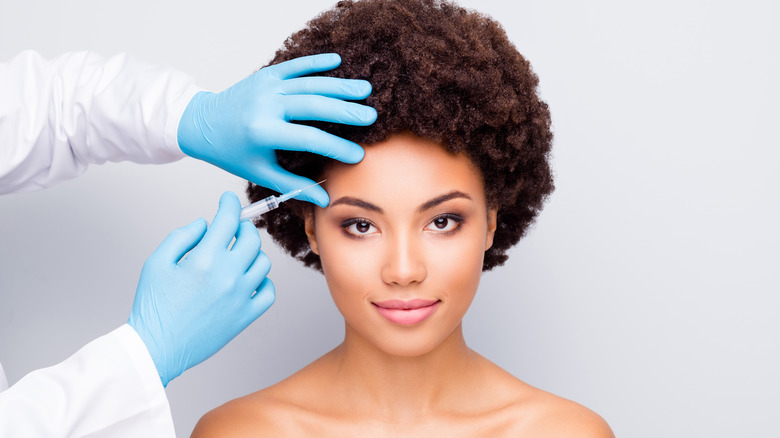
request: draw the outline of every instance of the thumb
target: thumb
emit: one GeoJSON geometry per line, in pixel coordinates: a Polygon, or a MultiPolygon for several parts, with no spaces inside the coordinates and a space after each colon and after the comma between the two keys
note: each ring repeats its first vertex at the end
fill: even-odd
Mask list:
{"type": "Polygon", "coordinates": [[[200,218],[191,223],[176,229],[171,232],[159,246],[150,258],[158,258],[165,263],[175,264],[188,252],[194,248],[202,239],[207,229],[207,224],[204,218],[200,218]]]}

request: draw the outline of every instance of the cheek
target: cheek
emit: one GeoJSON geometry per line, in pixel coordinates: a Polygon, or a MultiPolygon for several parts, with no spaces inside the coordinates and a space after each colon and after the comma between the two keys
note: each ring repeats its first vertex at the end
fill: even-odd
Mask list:
{"type": "Polygon", "coordinates": [[[444,294],[452,300],[452,304],[462,308],[464,314],[474,296],[481,278],[484,255],[484,236],[472,235],[459,239],[454,239],[444,245],[437,245],[429,258],[429,274],[430,278],[442,284],[444,294]]]}
{"type": "Polygon", "coordinates": [[[371,274],[375,271],[370,264],[377,258],[368,245],[358,245],[334,234],[326,233],[331,235],[321,236],[325,239],[318,238],[318,245],[324,274],[333,299],[337,307],[344,313],[349,306],[360,306],[363,300],[358,298],[365,296],[370,289],[371,281],[376,276],[371,274]]]}

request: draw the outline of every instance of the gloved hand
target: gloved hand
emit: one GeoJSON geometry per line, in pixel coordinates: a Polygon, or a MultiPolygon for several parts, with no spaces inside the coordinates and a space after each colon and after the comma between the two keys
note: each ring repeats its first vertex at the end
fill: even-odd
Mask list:
{"type": "Polygon", "coordinates": [[[250,221],[239,223],[240,202],[235,194],[228,192],[221,196],[218,212],[209,228],[203,218],[171,232],[144,264],[128,323],[139,335],[149,351],[164,387],[172,379],[213,355],[268,309],[274,303],[275,293],[273,283],[266,277],[270,269],[270,259],[260,250],[261,242],[257,229],[250,221]],[[234,236],[236,241],[229,247],[234,236]]]}
{"type": "MultiPolygon", "coordinates": [[[[278,164],[274,150],[296,150],[313,152],[348,163],[355,163],[361,161],[364,153],[359,145],[310,126],[288,123],[294,120],[312,120],[364,126],[369,125],[376,120],[377,114],[373,108],[341,99],[361,100],[371,93],[371,85],[366,81],[324,77],[299,77],[308,74],[334,69],[342,62],[338,54],[320,54],[295,59],[264,68],[220,93],[201,92],[195,95],[186,108],[178,126],[178,143],[185,154],[210,163],[238,176],[281,193],[310,186],[315,182],[285,171],[278,164]]],[[[328,195],[319,185],[302,192],[297,198],[312,202],[323,207],[328,205],[328,195]]]]}

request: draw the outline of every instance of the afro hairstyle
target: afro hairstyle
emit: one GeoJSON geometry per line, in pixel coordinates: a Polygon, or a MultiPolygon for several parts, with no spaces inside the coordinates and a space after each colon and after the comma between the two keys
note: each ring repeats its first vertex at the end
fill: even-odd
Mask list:
{"type": "MultiPolygon", "coordinates": [[[[497,226],[492,247],[484,253],[483,272],[507,261],[506,251],[526,233],[554,186],[549,160],[552,139],[550,111],[537,94],[538,78],[528,62],[508,39],[501,25],[490,17],[443,0],[345,0],[311,20],[306,27],[290,36],[268,65],[273,65],[302,56],[331,52],[341,55],[342,63],[338,68],[319,75],[368,80],[374,91],[363,103],[376,108],[379,117],[374,124],[364,127],[318,122],[303,122],[368,147],[400,132],[408,132],[441,144],[454,153],[464,153],[481,171],[488,205],[497,209],[497,226]]],[[[281,247],[308,266],[322,270],[319,256],[311,251],[305,231],[305,215],[312,210],[313,204],[291,200],[256,220],[255,225],[266,230],[281,247]]],[[[313,153],[277,151],[277,157],[282,168],[316,181],[331,160],[313,153]]],[[[249,182],[248,198],[253,202],[277,193],[249,182]]]]}

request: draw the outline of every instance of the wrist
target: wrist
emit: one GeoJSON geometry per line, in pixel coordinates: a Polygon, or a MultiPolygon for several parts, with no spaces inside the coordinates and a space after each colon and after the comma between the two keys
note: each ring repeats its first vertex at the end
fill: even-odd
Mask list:
{"type": "Polygon", "coordinates": [[[135,332],[141,340],[154,365],[163,387],[167,387],[167,385],[172,379],[167,376],[164,358],[159,349],[158,349],[153,337],[145,327],[142,321],[138,321],[131,313],[127,323],[135,332]]]}
{"type": "Polygon", "coordinates": [[[181,116],[177,130],[177,140],[179,147],[183,153],[197,159],[202,159],[200,152],[203,150],[204,143],[209,143],[203,132],[205,117],[205,110],[214,93],[205,91],[199,91],[190,99],[181,116]]]}

